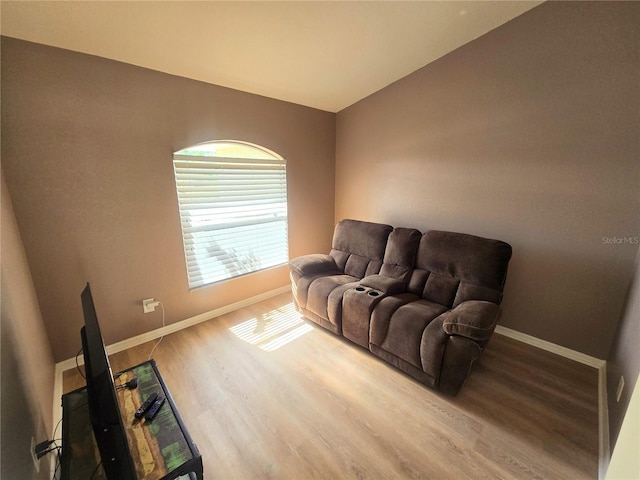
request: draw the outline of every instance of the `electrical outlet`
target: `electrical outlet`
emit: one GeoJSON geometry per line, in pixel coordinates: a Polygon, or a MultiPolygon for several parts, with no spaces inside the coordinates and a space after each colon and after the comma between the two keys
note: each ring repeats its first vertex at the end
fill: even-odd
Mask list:
{"type": "Polygon", "coordinates": [[[616,401],[619,402],[625,385],[624,377],[622,376],[621,375],[620,380],[617,388],[616,397],[616,401]]]}
{"type": "Polygon", "coordinates": [[[143,313],[149,313],[155,311],[155,307],[160,303],[153,298],[149,298],[147,299],[143,299],[142,301],[143,309],[143,313]]]}
{"type": "Polygon", "coordinates": [[[31,437],[31,440],[30,451],[32,459],[36,472],[37,473],[39,473],[40,467],[40,461],[37,457],[35,450],[36,445],[34,437],[31,437]]]}

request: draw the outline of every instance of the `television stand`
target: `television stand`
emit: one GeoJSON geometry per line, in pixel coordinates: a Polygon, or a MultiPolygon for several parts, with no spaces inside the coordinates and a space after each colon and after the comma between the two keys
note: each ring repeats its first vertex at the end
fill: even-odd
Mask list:
{"type": "MultiPolygon", "coordinates": [[[[135,389],[117,388],[118,401],[132,460],[135,466],[138,480],[203,479],[202,457],[184,425],[178,410],[158,370],[154,359],[118,373],[116,384],[121,385],[136,377],[139,385],[135,389]],[[147,397],[154,393],[165,396],[166,400],[153,421],[139,420],[135,419],[134,414],[147,397]]],[[[62,480],[90,479],[94,480],[106,478],[100,462],[100,457],[90,421],[87,390],[83,387],[62,396],[63,419],[62,458],[62,480]]]]}

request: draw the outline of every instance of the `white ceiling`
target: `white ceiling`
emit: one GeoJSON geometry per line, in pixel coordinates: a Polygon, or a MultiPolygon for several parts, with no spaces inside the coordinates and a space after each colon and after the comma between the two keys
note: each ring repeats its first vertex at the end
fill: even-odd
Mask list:
{"type": "Polygon", "coordinates": [[[287,1],[283,2],[261,1],[6,1],[1,2],[1,31],[3,35],[95,55],[181,76],[333,112],[339,111],[538,5],[541,1],[287,1]]]}

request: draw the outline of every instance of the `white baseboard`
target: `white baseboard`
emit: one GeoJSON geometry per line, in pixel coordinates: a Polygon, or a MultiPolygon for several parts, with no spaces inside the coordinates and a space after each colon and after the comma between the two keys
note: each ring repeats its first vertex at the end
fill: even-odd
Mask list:
{"type": "MultiPolygon", "coordinates": [[[[108,355],[113,354],[170,334],[197,324],[231,312],[287,292],[291,289],[290,284],[225,306],[224,306],[151,331],[113,344],[106,347],[108,355]]],[[[76,367],[76,360],[80,366],[84,363],[83,355],[71,358],[55,363],[54,379],[53,420],[54,429],[60,420],[62,415],[61,400],[63,389],[63,372],[76,367]]]]}
{"type": "MultiPolygon", "coordinates": [[[[181,330],[197,324],[248,306],[289,291],[291,287],[287,285],[225,306],[185,319],[145,333],[110,345],[106,347],[108,355],[114,354],[181,330]]],[[[76,367],[76,357],[56,363],[56,372],[62,372],[76,367]]],[[[79,355],[77,359],[79,365],[84,365],[83,355],[79,355]]]]}
{"type": "Polygon", "coordinates": [[[606,364],[598,369],[598,386],[599,406],[598,410],[599,430],[599,445],[598,480],[604,480],[608,469],[611,454],[610,449],[608,407],[606,364]]]}
{"type": "MultiPolygon", "coordinates": [[[[599,419],[599,466],[598,479],[604,480],[610,456],[606,376],[606,361],[552,343],[502,326],[497,326],[495,330],[497,333],[570,359],[597,369],[598,373],[599,419]]],[[[200,314],[149,332],[107,346],[107,353],[110,355],[178,331],[284,293],[290,290],[291,286],[287,285],[241,301],[200,314]]],[[[63,372],[76,366],[76,358],[72,358],[56,363],[55,368],[53,420],[55,426],[61,418],[60,400],[62,396],[63,385],[62,380],[63,372]]],[[[77,360],[79,364],[84,364],[83,359],[80,355],[77,360]]]]}
{"type": "Polygon", "coordinates": [[[599,434],[599,463],[598,476],[599,480],[604,480],[608,466],[610,456],[608,409],[606,370],[606,361],[561,346],[502,326],[497,326],[494,332],[559,355],[597,369],[598,373],[598,412],[599,434]]]}
{"type": "Polygon", "coordinates": [[[570,349],[517,331],[498,325],[494,332],[508,337],[564,357],[595,368],[599,369],[605,364],[605,360],[599,359],[570,349]]]}

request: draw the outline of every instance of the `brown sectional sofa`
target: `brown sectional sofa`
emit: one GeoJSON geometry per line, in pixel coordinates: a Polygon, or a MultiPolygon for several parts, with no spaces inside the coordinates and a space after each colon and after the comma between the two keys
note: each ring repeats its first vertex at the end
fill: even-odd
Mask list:
{"type": "Polygon", "coordinates": [[[330,254],[312,254],[292,259],[289,263],[294,303],[298,311],[317,324],[368,349],[374,354],[420,381],[443,392],[456,395],[469,375],[473,362],[479,358],[499,319],[503,288],[512,249],[507,243],[466,234],[431,230],[423,234],[417,230],[355,220],[342,220],[336,225],[330,254]]]}

